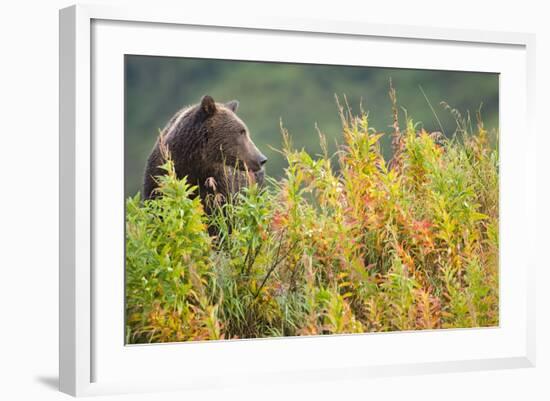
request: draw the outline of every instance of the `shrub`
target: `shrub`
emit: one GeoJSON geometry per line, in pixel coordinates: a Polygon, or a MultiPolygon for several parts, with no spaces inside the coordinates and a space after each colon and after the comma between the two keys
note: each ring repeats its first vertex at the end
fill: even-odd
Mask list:
{"type": "Polygon", "coordinates": [[[393,138],[394,154],[392,160],[385,161],[380,149],[381,134],[369,126],[366,113],[356,116],[340,108],[344,144],[334,156],[328,156],[324,139],[321,134],[322,155],[315,158],[304,151],[293,148],[289,134],[283,129],[284,147],[282,151],[288,163],[284,178],[263,188],[252,185],[216,207],[210,216],[205,215],[199,198],[191,196],[194,190],[184,179],[177,180],[170,160],[164,167],[168,174],[159,178],[159,198],[140,203],[139,194],[126,202],[126,273],[127,343],[243,338],[487,326],[498,325],[498,151],[492,143],[496,143],[480,122],[475,133],[463,129],[451,139],[420,129],[409,118],[403,132],[395,120],[393,138]],[[208,226],[217,234],[213,237],[208,236],[208,226]]]}

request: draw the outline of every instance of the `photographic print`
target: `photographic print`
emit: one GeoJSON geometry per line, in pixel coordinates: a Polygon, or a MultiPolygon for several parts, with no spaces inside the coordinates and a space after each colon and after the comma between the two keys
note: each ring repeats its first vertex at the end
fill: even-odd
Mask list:
{"type": "Polygon", "coordinates": [[[125,55],[125,128],[124,139],[126,344],[178,342],[486,327],[499,325],[499,134],[499,74],[470,72],[125,55]]]}

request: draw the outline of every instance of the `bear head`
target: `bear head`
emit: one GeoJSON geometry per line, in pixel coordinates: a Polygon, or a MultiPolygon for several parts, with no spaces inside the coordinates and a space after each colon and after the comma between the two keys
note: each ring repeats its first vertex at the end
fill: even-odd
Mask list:
{"type": "Polygon", "coordinates": [[[203,123],[203,128],[206,132],[206,145],[203,149],[203,158],[208,162],[215,164],[224,164],[242,171],[263,175],[263,169],[264,165],[267,161],[267,157],[263,155],[251,139],[249,131],[247,127],[241,119],[235,114],[238,108],[239,102],[235,100],[225,103],[216,103],[211,96],[206,95],[202,98],[197,111],[202,115],[203,123]]]}

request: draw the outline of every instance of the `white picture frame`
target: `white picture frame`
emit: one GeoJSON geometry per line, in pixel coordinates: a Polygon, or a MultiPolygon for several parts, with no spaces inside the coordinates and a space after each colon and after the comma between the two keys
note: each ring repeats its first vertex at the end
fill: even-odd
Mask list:
{"type": "Polygon", "coordinates": [[[391,25],[375,25],[362,22],[301,20],[244,15],[240,20],[227,20],[222,16],[187,15],[181,10],[80,5],[60,10],[60,390],[75,396],[85,395],[238,386],[250,381],[283,384],[298,380],[361,379],[378,376],[523,367],[535,366],[534,247],[521,232],[535,232],[535,133],[532,127],[534,104],[534,34],[491,32],[391,25]],[[184,55],[240,59],[249,58],[253,51],[256,60],[283,61],[336,62],[360,65],[500,72],[501,154],[501,322],[498,328],[429,331],[337,336],[126,346],[122,335],[124,316],[121,282],[124,276],[123,237],[122,138],[122,55],[127,54],[184,55]],[[436,58],[421,57],[406,66],[401,57],[393,58],[389,46],[404,52],[432,52],[436,58]],[[358,52],[339,54],[331,42],[335,40],[347,50],[364,46],[380,57],[367,63],[358,52]],[[201,37],[201,47],[182,46],[175,38],[201,37]],[[261,354],[271,363],[251,366],[246,363],[261,354]],[[318,45],[330,50],[324,55],[311,51],[318,45]],[[117,172],[106,176],[106,165],[117,172]],[[395,351],[383,351],[390,344],[395,351]],[[257,44],[260,36],[264,50],[257,44]]]}

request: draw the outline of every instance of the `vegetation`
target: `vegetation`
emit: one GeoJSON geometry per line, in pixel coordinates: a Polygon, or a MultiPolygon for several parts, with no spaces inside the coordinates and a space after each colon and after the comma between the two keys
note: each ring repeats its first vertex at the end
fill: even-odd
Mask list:
{"type": "Polygon", "coordinates": [[[399,126],[394,102],[394,124],[390,137],[393,147],[393,158],[386,160],[379,145],[383,134],[370,127],[366,112],[355,117],[348,108],[339,107],[344,144],[331,156],[324,136],[320,135],[322,154],[314,158],[304,150],[296,150],[287,131],[283,129],[284,146],[281,152],[288,164],[283,177],[262,188],[252,185],[219,205],[211,216],[205,215],[199,198],[190,197],[193,190],[185,180],[177,180],[170,160],[164,166],[168,174],[160,178],[160,198],[141,202],[139,194],[127,200],[126,245],[126,273],[127,343],[135,343],[248,338],[491,326],[498,325],[498,152],[495,132],[488,132],[479,121],[474,131],[469,120],[452,110],[459,127],[452,140],[438,133],[428,133],[407,117],[404,128],[399,126]],[[207,226],[213,226],[218,235],[209,237],[207,226]]]}

